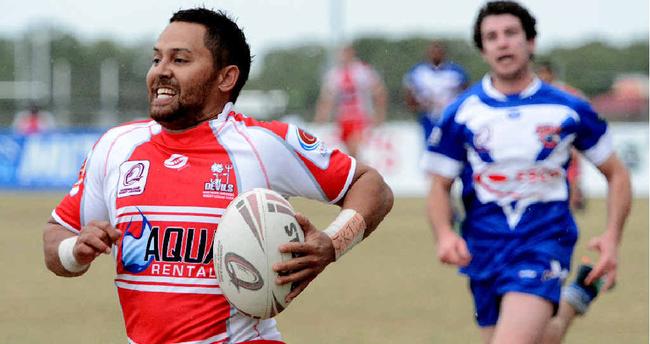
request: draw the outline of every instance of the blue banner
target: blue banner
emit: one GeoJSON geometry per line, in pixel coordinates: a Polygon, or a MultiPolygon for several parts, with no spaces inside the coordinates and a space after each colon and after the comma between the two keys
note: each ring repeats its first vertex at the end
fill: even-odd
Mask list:
{"type": "Polygon", "coordinates": [[[104,131],[96,129],[76,129],[29,135],[22,135],[13,133],[9,131],[0,131],[0,189],[68,189],[77,181],[79,170],[87,154],[104,131]]]}

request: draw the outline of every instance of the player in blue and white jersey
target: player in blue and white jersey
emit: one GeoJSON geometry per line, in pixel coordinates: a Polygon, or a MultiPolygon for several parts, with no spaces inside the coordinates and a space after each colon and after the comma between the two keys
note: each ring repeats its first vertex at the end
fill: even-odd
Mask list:
{"type": "Polygon", "coordinates": [[[615,283],[618,251],[624,223],[630,209],[631,197],[629,174],[614,151],[606,122],[595,113],[587,102],[540,81],[533,72],[531,59],[535,48],[535,20],[526,9],[513,1],[488,2],[479,12],[474,29],[474,41],[491,71],[448,107],[430,136],[428,149],[422,161],[424,167],[434,175],[428,199],[428,213],[436,237],[438,258],[444,263],[460,266],[462,272],[468,276],[476,310],[476,319],[486,343],[524,343],[559,342],[576,311],[565,301],[560,301],[562,284],[567,276],[578,231],[569,207],[569,192],[566,172],[573,146],[603,173],[608,183],[608,219],[603,233],[592,240],[592,247],[600,252],[599,260],[584,282],[588,285],[603,277],[605,290],[615,283]],[[466,212],[460,236],[452,230],[449,191],[455,177],[461,177],[463,184],[462,197],[466,212]]]}
{"type": "Polygon", "coordinates": [[[425,143],[433,127],[444,109],[451,102],[467,87],[468,77],[465,71],[461,66],[446,59],[446,48],[441,42],[433,41],[427,51],[427,60],[416,64],[404,75],[403,82],[405,93],[405,101],[408,108],[419,116],[419,121],[423,130],[425,143]]]}

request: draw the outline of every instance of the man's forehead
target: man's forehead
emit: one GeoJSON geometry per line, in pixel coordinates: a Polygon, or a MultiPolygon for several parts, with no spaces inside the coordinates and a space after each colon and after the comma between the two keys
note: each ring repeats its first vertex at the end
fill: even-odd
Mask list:
{"type": "Polygon", "coordinates": [[[200,51],[202,49],[206,49],[204,41],[204,37],[207,29],[201,24],[182,22],[174,22],[169,24],[161,34],[155,44],[154,49],[159,51],[166,50],[196,52],[200,51]]]}
{"type": "Polygon", "coordinates": [[[481,25],[484,30],[504,28],[507,28],[515,26],[522,27],[521,20],[520,22],[519,18],[511,14],[500,14],[496,15],[489,15],[485,17],[481,24],[481,25]]]}

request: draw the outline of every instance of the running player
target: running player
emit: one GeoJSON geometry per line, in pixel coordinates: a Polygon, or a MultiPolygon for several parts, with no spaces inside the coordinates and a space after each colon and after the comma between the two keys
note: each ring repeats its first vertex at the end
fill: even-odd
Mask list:
{"type": "MultiPolygon", "coordinates": [[[[488,2],[480,11],[474,25],[474,41],[491,71],[448,107],[432,134],[423,164],[434,176],[428,199],[428,212],[437,242],[437,256],[443,263],[461,266],[461,272],[468,276],[476,310],[476,318],[485,343],[524,343],[555,342],[560,341],[567,327],[556,327],[555,320],[566,323],[575,312],[567,302],[560,302],[561,286],[567,276],[578,230],[569,209],[566,173],[571,147],[575,147],[604,174],[608,183],[608,217],[603,234],[593,239],[589,245],[601,254],[593,270],[587,274],[582,285],[590,286],[602,276],[605,290],[616,281],[618,250],[625,220],[629,212],[631,197],[629,174],[614,151],[606,122],[595,113],[587,102],[541,82],[532,71],[531,60],[535,46],[535,20],[525,8],[513,1],[488,2]],[[463,199],[466,210],[461,237],[452,230],[449,194],[453,179],[460,176],[463,181],[463,199]],[[559,306],[559,317],[551,320],[559,306]]],[[[586,306],[592,298],[583,299],[586,306]]]]}
{"type": "Polygon", "coordinates": [[[224,210],[237,194],[259,187],[275,190],[286,196],[301,196],[339,205],[344,209],[325,231],[318,231],[303,215],[296,215],[305,233],[305,242],[282,245],[280,251],[295,254],[295,258],[274,266],[275,271],[286,272],[275,283],[292,283],[295,287],[287,297],[290,302],[328,265],[373,231],[392,206],[392,193],[377,172],[339,151],[328,149],[321,141],[295,126],[279,122],[261,122],[233,111],[233,105],[248,76],[251,58],[244,34],[237,25],[221,12],[198,8],[176,12],[154,46],[152,64],[147,75],[151,120],[131,123],[110,129],[95,144],[81,170],[78,181],[53,212],[43,235],[46,266],[57,275],[71,277],[84,274],[98,255],[112,253],[115,259],[115,282],[130,343],[282,343],[274,319],[258,320],[245,316],[231,307],[221,292],[214,275],[212,241],[224,210]]]}
{"type": "Polygon", "coordinates": [[[371,127],[380,125],[384,121],[386,112],[386,90],[380,75],[369,65],[359,60],[356,56],[356,52],[352,46],[344,46],[340,52],[338,65],[327,72],[322,85],[319,97],[314,121],[318,123],[325,123],[333,111],[339,130],[340,138],[351,156],[358,157],[359,149],[363,139],[364,132],[371,127]]]}
{"type": "Polygon", "coordinates": [[[446,106],[451,102],[467,87],[469,79],[465,71],[461,66],[446,59],[446,49],[442,42],[433,41],[427,51],[427,60],[414,65],[404,76],[403,81],[405,93],[405,100],[407,107],[419,117],[419,122],[423,130],[425,146],[432,129],[446,106]]]}

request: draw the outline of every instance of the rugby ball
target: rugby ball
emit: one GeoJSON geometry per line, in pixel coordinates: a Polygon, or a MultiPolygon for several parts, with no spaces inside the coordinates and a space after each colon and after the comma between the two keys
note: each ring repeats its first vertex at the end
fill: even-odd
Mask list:
{"type": "Polygon", "coordinates": [[[275,281],[278,275],[272,268],[275,263],[292,259],[292,254],[279,252],[279,245],[289,242],[304,242],[304,234],[296,219],[291,204],[278,193],[267,189],[256,188],[238,195],[229,205],[222,216],[214,238],[213,254],[216,276],[221,289],[228,301],[243,314],[258,319],[266,319],[274,316],[284,310],[288,305],[285,301],[285,297],[291,290],[291,284],[277,285],[275,281]]]}

